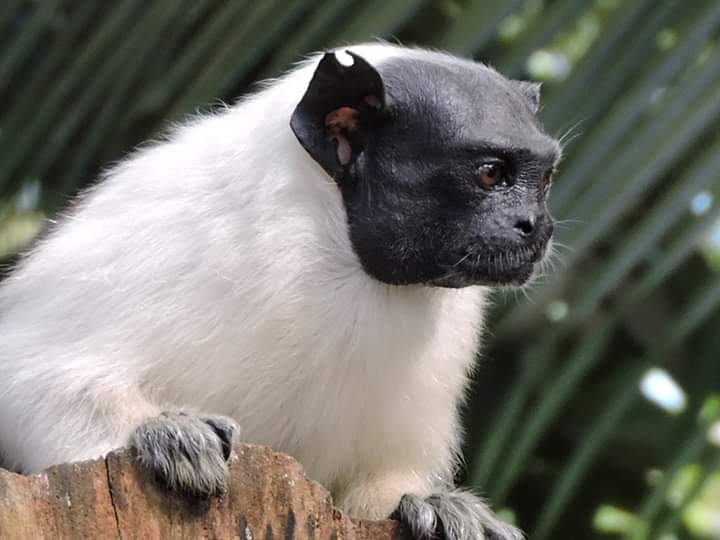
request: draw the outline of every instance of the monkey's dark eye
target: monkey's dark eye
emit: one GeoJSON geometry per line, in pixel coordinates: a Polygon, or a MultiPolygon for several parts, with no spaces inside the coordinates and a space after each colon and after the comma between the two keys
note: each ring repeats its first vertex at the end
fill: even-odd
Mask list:
{"type": "Polygon", "coordinates": [[[494,187],[500,185],[506,185],[508,182],[507,171],[504,163],[500,161],[489,161],[484,163],[479,167],[478,172],[479,179],[485,187],[494,187]]]}

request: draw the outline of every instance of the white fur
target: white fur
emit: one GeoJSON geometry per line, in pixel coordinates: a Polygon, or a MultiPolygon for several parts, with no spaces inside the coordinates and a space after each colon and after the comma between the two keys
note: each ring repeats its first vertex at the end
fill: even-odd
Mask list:
{"type": "MultiPolygon", "coordinates": [[[[424,496],[450,482],[456,459],[459,431],[457,413],[478,344],[484,293],[480,287],[453,290],[381,284],[365,275],[349,242],[343,205],[337,186],[303,150],[289,128],[290,115],[306,89],[316,62],[316,57],[257,94],[219,112],[201,116],[173,131],[166,141],[144,147],[111,170],[31,253],[0,289],[0,448],[6,466],[25,472],[38,471],[54,463],[97,457],[124,444],[137,422],[162,410],[182,406],[234,417],[242,427],[242,440],[268,445],[298,457],[311,477],[330,487],[345,508],[365,517],[383,517],[393,510],[404,491],[424,496]]],[[[376,65],[393,55],[439,55],[373,43],[350,48],[376,65]]]]}

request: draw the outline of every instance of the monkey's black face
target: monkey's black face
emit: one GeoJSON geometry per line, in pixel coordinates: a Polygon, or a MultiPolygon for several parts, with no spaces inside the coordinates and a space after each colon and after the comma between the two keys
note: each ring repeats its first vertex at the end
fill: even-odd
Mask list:
{"type": "Polygon", "coordinates": [[[544,254],[554,226],[544,203],[560,148],[557,142],[543,133],[534,117],[538,101],[537,87],[507,79],[482,65],[443,57],[393,58],[375,70],[357,55],[350,67],[342,66],[333,55],[325,55],[308,90],[293,117],[292,126],[302,145],[339,184],[347,212],[350,240],[364,268],[372,277],[390,284],[424,284],[446,287],[477,285],[521,285],[527,281],[544,254]]]}

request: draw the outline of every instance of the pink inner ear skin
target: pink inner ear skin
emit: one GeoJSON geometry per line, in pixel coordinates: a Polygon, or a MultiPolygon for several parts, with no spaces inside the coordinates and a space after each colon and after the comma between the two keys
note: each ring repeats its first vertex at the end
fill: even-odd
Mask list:
{"type": "Polygon", "coordinates": [[[352,155],[352,149],[348,139],[343,133],[346,132],[352,132],[357,130],[357,119],[358,111],[349,107],[342,107],[329,113],[325,119],[325,126],[330,140],[337,140],[337,157],[340,164],[344,166],[350,163],[352,155]]]}
{"type": "Polygon", "coordinates": [[[352,156],[352,152],[350,144],[346,137],[340,134],[336,134],[331,138],[337,141],[337,157],[340,164],[344,166],[349,164],[352,156]]]}
{"type": "Polygon", "coordinates": [[[358,110],[348,107],[342,107],[330,112],[325,119],[325,125],[331,133],[333,129],[344,129],[354,131],[357,127],[357,120],[358,110]]]}

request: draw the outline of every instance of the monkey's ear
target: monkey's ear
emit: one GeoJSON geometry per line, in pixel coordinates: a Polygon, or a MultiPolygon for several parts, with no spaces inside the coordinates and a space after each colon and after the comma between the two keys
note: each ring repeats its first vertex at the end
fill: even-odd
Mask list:
{"type": "Polygon", "coordinates": [[[300,143],[316,162],[321,165],[330,176],[339,180],[345,168],[352,164],[365,147],[369,131],[381,119],[385,106],[385,94],[383,82],[379,74],[366,60],[350,51],[345,52],[354,60],[351,65],[341,64],[333,51],[326,53],[320,61],[306,92],[294,111],[290,123],[291,128],[300,143]]]}
{"type": "Polygon", "coordinates": [[[526,99],[533,113],[537,113],[539,109],[540,103],[541,83],[530,81],[514,81],[521,93],[526,99]]]}

